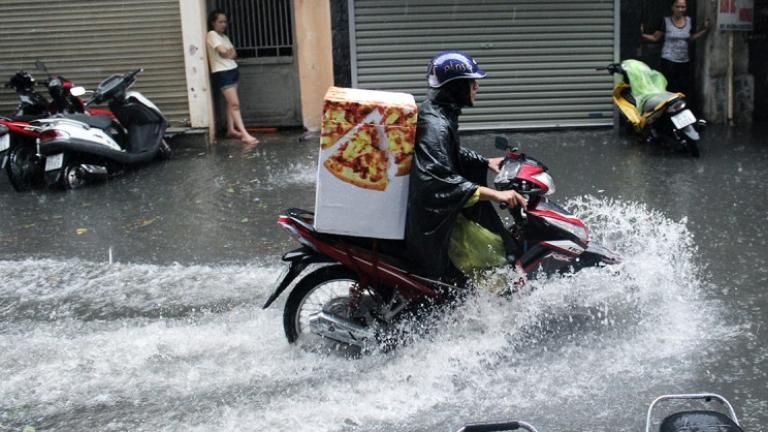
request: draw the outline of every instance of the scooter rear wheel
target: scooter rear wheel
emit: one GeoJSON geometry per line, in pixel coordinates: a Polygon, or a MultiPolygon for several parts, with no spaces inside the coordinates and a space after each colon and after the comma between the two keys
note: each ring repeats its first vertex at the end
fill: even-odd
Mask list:
{"type": "Polygon", "coordinates": [[[76,189],[84,186],[86,182],[84,178],[80,172],[79,164],[71,163],[67,163],[64,167],[62,171],[61,183],[64,189],[76,189]]]}
{"type": "Polygon", "coordinates": [[[283,320],[286,337],[290,343],[302,342],[315,340],[319,341],[320,337],[312,334],[310,330],[309,321],[313,314],[318,314],[327,306],[334,301],[343,300],[349,298],[350,288],[359,283],[357,275],[349,269],[339,265],[333,265],[315,270],[299,281],[291,292],[285,304],[283,320]]]}

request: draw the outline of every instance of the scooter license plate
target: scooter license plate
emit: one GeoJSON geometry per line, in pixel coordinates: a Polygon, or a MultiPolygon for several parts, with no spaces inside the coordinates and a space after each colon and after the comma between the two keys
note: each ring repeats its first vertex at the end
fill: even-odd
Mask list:
{"type": "Polygon", "coordinates": [[[9,134],[5,134],[1,136],[0,137],[0,152],[7,150],[10,146],[10,136],[9,134]]]}
{"type": "Polygon", "coordinates": [[[678,130],[686,127],[687,126],[696,122],[696,118],[695,117],[690,110],[687,109],[671,117],[671,119],[674,125],[678,130]]]}
{"type": "Polygon", "coordinates": [[[45,159],[45,172],[56,170],[61,168],[63,164],[63,152],[58,154],[52,155],[45,159]]]}

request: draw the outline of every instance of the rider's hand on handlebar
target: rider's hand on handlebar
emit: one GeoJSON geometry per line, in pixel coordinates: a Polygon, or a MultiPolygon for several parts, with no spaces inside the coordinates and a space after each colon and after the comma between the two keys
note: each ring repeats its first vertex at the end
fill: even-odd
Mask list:
{"type": "Polygon", "coordinates": [[[523,207],[527,207],[528,202],[522,195],[517,192],[513,190],[508,190],[504,191],[497,191],[497,201],[510,208],[515,208],[519,206],[523,207]]]}

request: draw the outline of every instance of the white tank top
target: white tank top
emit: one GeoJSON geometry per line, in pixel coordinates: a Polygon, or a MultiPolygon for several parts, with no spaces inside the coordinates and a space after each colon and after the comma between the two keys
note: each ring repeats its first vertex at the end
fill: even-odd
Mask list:
{"type": "Polygon", "coordinates": [[[688,45],[691,32],[691,21],[690,17],[686,16],[684,25],[681,29],[674,25],[672,17],[665,17],[665,28],[664,41],[662,49],[661,57],[666,60],[678,63],[685,63],[689,61],[688,49],[688,45]]]}

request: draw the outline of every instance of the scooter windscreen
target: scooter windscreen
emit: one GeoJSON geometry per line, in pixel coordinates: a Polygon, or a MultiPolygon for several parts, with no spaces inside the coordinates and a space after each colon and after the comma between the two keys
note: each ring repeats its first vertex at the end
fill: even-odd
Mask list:
{"type": "Polygon", "coordinates": [[[505,159],[499,172],[494,179],[494,185],[497,190],[508,190],[513,188],[516,177],[522,165],[521,160],[505,159]]]}

